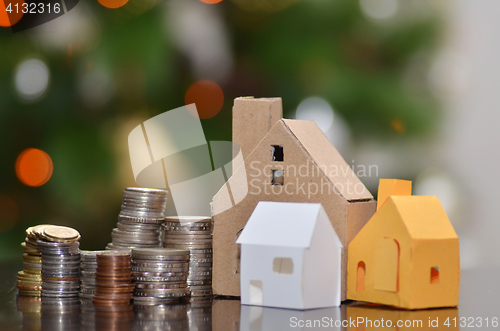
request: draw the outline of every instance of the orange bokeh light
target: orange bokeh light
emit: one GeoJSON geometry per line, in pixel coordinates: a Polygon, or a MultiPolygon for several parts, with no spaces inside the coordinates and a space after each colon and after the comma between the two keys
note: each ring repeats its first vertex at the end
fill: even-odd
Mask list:
{"type": "Polygon", "coordinates": [[[15,201],[10,197],[4,195],[0,195],[0,232],[5,232],[9,230],[17,223],[19,216],[19,209],[15,201]]]}
{"type": "Polygon", "coordinates": [[[17,159],[15,167],[16,173],[19,179],[23,184],[35,187],[45,184],[50,178],[53,172],[53,164],[49,155],[40,149],[28,148],[21,153],[17,159]]]}
{"type": "Polygon", "coordinates": [[[10,27],[17,23],[22,18],[23,14],[22,9],[23,11],[23,6],[21,5],[25,2],[22,0],[0,0],[0,27],[10,27]],[[12,10],[9,14],[6,10],[10,3],[11,7],[9,8],[12,10]],[[16,8],[16,3],[18,5],[16,8]]]}
{"type": "Polygon", "coordinates": [[[127,0],[98,0],[99,3],[103,6],[108,8],[115,9],[123,6],[129,1],[127,0]]]}
{"type": "Polygon", "coordinates": [[[220,111],[224,103],[224,95],[222,89],[217,83],[207,80],[202,80],[194,83],[189,87],[185,95],[185,105],[195,103],[197,108],[198,114],[191,113],[192,115],[201,119],[207,119],[216,116],[220,111]]]}
{"type": "Polygon", "coordinates": [[[406,130],[406,126],[402,121],[398,119],[395,119],[391,121],[391,126],[393,130],[402,135],[405,134],[406,130]]]}
{"type": "Polygon", "coordinates": [[[200,1],[205,3],[208,4],[215,4],[220,2],[223,0],[200,0],[200,1]]]}

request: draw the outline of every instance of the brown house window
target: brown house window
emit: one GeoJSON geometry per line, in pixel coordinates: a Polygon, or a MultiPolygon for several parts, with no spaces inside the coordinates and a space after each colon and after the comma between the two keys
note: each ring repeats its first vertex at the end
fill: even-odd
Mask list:
{"type": "Polygon", "coordinates": [[[283,146],[277,145],[271,145],[271,152],[272,154],[271,161],[282,162],[284,161],[284,155],[283,146]]]}
{"type": "Polygon", "coordinates": [[[271,170],[271,176],[272,174],[271,180],[271,184],[274,185],[284,185],[284,170],[271,170]]]}

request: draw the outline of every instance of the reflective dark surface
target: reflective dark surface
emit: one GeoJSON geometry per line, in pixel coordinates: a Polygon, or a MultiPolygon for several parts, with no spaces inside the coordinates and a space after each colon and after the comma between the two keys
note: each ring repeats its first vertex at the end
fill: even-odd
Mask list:
{"type": "Polygon", "coordinates": [[[337,308],[321,309],[302,311],[246,306],[241,306],[239,300],[215,298],[194,299],[180,304],[148,307],[135,305],[133,312],[111,313],[96,311],[89,301],[66,305],[44,304],[39,300],[18,296],[15,281],[17,271],[22,269],[21,263],[0,265],[1,288],[0,311],[0,330],[197,330],[311,330],[332,329],[337,330],[422,329],[430,329],[429,323],[437,324],[437,329],[454,330],[473,327],[480,328],[500,329],[500,325],[495,323],[500,316],[500,292],[499,277],[500,269],[488,269],[466,270],[462,271],[460,306],[455,308],[409,311],[353,302],[348,302],[337,308]],[[397,327],[398,320],[408,326],[397,327]],[[384,325],[375,326],[383,320],[384,325]],[[352,321],[360,321],[359,325],[352,321]]]}

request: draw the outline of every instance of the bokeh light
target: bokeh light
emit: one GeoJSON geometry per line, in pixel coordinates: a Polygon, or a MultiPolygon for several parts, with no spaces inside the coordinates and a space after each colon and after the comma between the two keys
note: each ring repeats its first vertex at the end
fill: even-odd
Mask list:
{"type": "Polygon", "coordinates": [[[114,97],[114,89],[113,80],[108,71],[104,68],[100,68],[95,70],[87,70],[78,77],[78,90],[81,101],[88,108],[94,110],[100,110],[114,97]]]}
{"type": "Polygon", "coordinates": [[[40,149],[28,148],[20,154],[16,161],[15,168],[17,176],[22,183],[29,186],[37,187],[46,183],[52,175],[53,171],[53,164],[49,155],[40,149]]]}
{"type": "Polygon", "coordinates": [[[201,119],[207,119],[216,116],[222,108],[224,101],[224,95],[222,89],[217,83],[207,80],[202,80],[194,83],[189,87],[185,95],[185,105],[195,103],[198,113],[196,114],[190,111],[192,115],[201,119]]]}
{"type": "Polygon", "coordinates": [[[406,133],[406,125],[399,119],[393,119],[390,124],[393,130],[402,135],[406,133]]]}
{"type": "Polygon", "coordinates": [[[392,18],[396,14],[398,7],[398,0],[360,0],[360,6],[363,13],[369,18],[379,20],[386,20],[392,18]]]}
{"type": "Polygon", "coordinates": [[[49,69],[45,63],[38,59],[30,59],[22,62],[17,68],[15,75],[15,86],[17,91],[22,98],[26,100],[34,100],[40,98],[44,93],[48,87],[50,75],[49,69]]]}
{"type": "Polygon", "coordinates": [[[15,9],[15,5],[18,4],[18,8],[22,8],[23,0],[13,0],[9,1],[0,1],[0,27],[10,27],[14,25],[22,18],[23,14],[22,10],[21,9],[18,13],[15,9]],[[6,8],[9,4],[10,3],[13,10],[10,14],[6,10],[6,8]]]}
{"type": "Polygon", "coordinates": [[[202,2],[208,4],[215,4],[220,2],[223,0],[199,0],[202,2]]]}
{"type": "Polygon", "coordinates": [[[312,120],[316,122],[316,123],[323,132],[327,132],[332,125],[334,117],[333,114],[333,110],[331,106],[327,101],[322,98],[318,97],[310,97],[303,100],[299,105],[296,112],[296,118],[302,120],[312,120]]]}
{"type": "Polygon", "coordinates": [[[460,188],[450,175],[438,168],[431,167],[423,171],[417,178],[414,184],[414,195],[428,195],[437,196],[444,209],[452,222],[456,227],[456,223],[459,218],[453,217],[456,213],[460,204],[460,188]]]}
{"type": "Polygon", "coordinates": [[[5,232],[9,230],[17,223],[19,216],[19,209],[15,201],[11,197],[3,195],[0,195],[0,232],[5,232]]]}
{"type": "Polygon", "coordinates": [[[113,9],[121,7],[125,5],[128,1],[129,0],[98,0],[101,5],[105,7],[113,9]]]}

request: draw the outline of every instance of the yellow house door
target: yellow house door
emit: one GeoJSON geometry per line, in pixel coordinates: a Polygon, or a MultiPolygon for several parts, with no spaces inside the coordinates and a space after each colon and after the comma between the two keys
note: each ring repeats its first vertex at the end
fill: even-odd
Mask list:
{"type": "Polygon", "coordinates": [[[399,244],[394,238],[383,238],[378,243],[375,254],[374,279],[374,289],[394,292],[398,292],[399,266],[399,244]]]}

